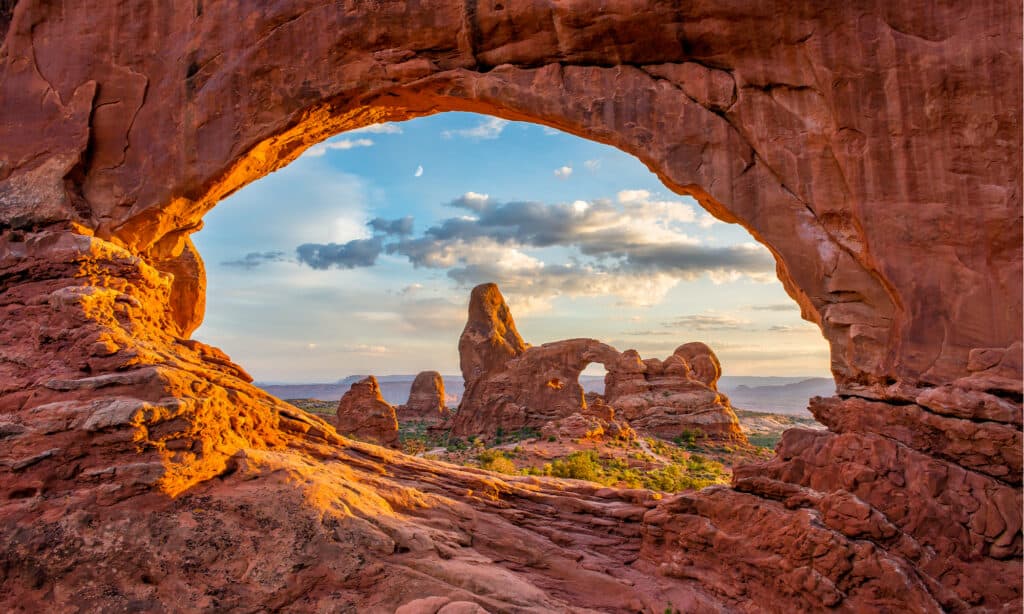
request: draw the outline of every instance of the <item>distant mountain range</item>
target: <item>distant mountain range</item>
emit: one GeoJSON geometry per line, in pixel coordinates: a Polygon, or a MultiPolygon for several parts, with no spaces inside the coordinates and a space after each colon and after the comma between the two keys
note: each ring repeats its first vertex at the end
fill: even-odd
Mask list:
{"type": "MultiPolygon", "coordinates": [[[[835,393],[834,382],[831,378],[732,376],[724,376],[719,381],[719,390],[729,397],[735,408],[808,417],[807,402],[811,396],[829,396],[835,393]]],[[[337,402],[353,383],[362,379],[366,375],[353,375],[332,383],[289,384],[255,383],[258,387],[279,398],[286,399],[309,398],[337,402]]],[[[377,376],[385,401],[394,405],[404,404],[407,400],[415,375],[399,375],[377,376]]],[[[464,391],[464,385],[461,375],[444,375],[444,381],[448,405],[457,405],[464,391]]],[[[582,375],[579,381],[586,392],[602,392],[604,387],[603,376],[582,375]]]]}
{"type": "Polygon", "coordinates": [[[719,390],[726,394],[735,408],[774,413],[780,413],[798,416],[809,416],[811,412],[807,410],[808,400],[814,396],[830,396],[835,394],[835,382],[830,378],[796,378],[722,377],[719,383],[719,390]],[[763,382],[771,379],[770,383],[763,382]]]}

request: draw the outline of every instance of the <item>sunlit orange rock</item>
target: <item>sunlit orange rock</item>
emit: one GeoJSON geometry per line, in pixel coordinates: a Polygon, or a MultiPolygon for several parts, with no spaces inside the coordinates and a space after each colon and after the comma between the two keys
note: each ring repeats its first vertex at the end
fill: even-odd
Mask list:
{"type": "Polygon", "coordinates": [[[446,397],[444,383],[441,374],[435,371],[423,371],[416,376],[411,386],[409,398],[406,403],[395,408],[398,419],[403,422],[408,421],[422,422],[435,425],[446,421],[450,416],[450,412],[446,404],[446,397]]]}
{"type": "MultiPolygon", "coordinates": [[[[1022,593],[1020,480],[1022,288],[1021,8],[1019,2],[915,3],[660,3],[638,0],[590,2],[271,3],[17,0],[0,3],[0,542],[0,608],[6,611],[128,611],[263,610],[388,612],[474,604],[488,611],[746,611],[976,612],[1018,610],[1022,593]],[[534,477],[506,477],[424,460],[340,437],[331,425],[260,392],[226,355],[186,337],[200,323],[205,288],[200,260],[187,238],[226,195],[294,160],[307,147],[343,130],[451,110],[480,112],[554,127],[634,154],[674,192],[691,195],[720,220],[740,223],[772,252],[784,288],[828,340],[838,395],[810,405],[829,431],[788,431],[771,462],[736,470],[735,485],[657,499],[652,493],[534,477]]],[[[526,348],[504,335],[509,351],[499,364],[526,348]]]]}
{"type": "Polygon", "coordinates": [[[339,433],[382,445],[396,447],[398,443],[398,424],[395,408],[384,400],[377,379],[372,375],[352,384],[340,400],[337,408],[335,425],[339,433]]]}

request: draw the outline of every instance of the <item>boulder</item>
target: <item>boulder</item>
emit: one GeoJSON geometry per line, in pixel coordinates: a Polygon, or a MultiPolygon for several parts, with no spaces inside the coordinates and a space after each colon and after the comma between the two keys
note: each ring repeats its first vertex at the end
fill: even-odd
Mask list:
{"type": "Polygon", "coordinates": [[[395,408],[383,399],[377,378],[369,376],[352,385],[339,401],[336,418],[336,428],[340,434],[352,436],[359,439],[391,447],[398,447],[398,424],[395,408]]]}
{"type": "Polygon", "coordinates": [[[451,413],[447,407],[444,383],[441,374],[435,371],[424,371],[417,374],[412,384],[409,397],[406,403],[395,408],[398,419],[402,422],[411,421],[424,422],[430,424],[436,424],[446,421],[451,413]]]}

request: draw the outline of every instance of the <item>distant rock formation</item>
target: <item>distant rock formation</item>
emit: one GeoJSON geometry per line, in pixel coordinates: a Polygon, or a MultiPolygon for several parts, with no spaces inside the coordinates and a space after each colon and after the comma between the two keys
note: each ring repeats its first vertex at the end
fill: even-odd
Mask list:
{"type": "Polygon", "coordinates": [[[383,400],[377,379],[373,376],[369,376],[353,384],[340,400],[337,411],[336,428],[340,434],[353,436],[360,439],[387,446],[398,447],[398,425],[395,408],[383,400]]]}
{"type": "Polygon", "coordinates": [[[517,330],[510,311],[497,285],[493,283],[477,285],[471,293],[468,311],[468,320],[459,340],[460,367],[468,388],[483,375],[489,372],[503,369],[507,361],[520,355],[529,347],[522,339],[517,330]]]}
{"type": "Polygon", "coordinates": [[[440,373],[436,371],[425,371],[418,373],[412,384],[408,400],[405,404],[396,407],[396,412],[401,421],[420,421],[430,423],[444,422],[450,414],[446,404],[446,398],[444,382],[440,373]]]}
{"type": "Polygon", "coordinates": [[[681,345],[664,361],[657,359],[642,359],[633,349],[623,352],[617,365],[607,367],[605,401],[617,410],[618,416],[625,419],[637,430],[663,437],[675,437],[684,429],[699,429],[708,435],[732,439],[743,439],[739,424],[727,397],[717,392],[717,382],[721,372],[717,357],[707,345],[697,342],[681,345]]]}
{"type": "Polygon", "coordinates": [[[533,346],[524,343],[517,331],[511,312],[495,283],[476,286],[471,293],[467,323],[459,342],[461,366],[466,387],[453,427],[455,433],[461,435],[491,434],[501,429],[507,432],[527,427],[537,428],[585,410],[588,404],[578,380],[580,374],[590,363],[602,363],[608,371],[606,378],[606,402],[613,408],[620,409],[620,415],[636,428],[663,437],[673,437],[688,429],[700,429],[709,435],[737,439],[744,439],[727,398],[717,392],[716,385],[721,370],[718,361],[711,349],[701,343],[682,344],[665,362],[655,359],[642,360],[633,349],[621,354],[613,347],[593,339],[571,339],[533,346]]]}

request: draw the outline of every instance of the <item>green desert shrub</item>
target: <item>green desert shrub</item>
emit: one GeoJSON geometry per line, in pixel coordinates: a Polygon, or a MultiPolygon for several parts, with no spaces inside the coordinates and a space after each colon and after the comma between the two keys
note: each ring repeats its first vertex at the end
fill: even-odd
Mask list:
{"type": "Polygon", "coordinates": [[[696,428],[692,429],[684,428],[679,436],[674,439],[674,442],[678,445],[685,447],[692,447],[696,445],[698,441],[706,438],[706,435],[702,429],[696,428]]]}
{"type": "Polygon", "coordinates": [[[500,451],[492,450],[485,450],[478,455],[477,458],[481,468],[491,471],[507,474],[516,474],[518,471],[514,463],[505,454],[500,451]]]}
{"type": "Polygon", "coordinates": [[[558,459],[551,463],[551,475],[557,477],[586,480],[600,482],[603,472],[597,453],[591,450],[574,452],[563,459],[558,459]]]}

